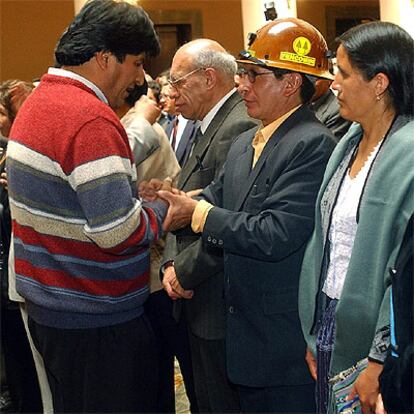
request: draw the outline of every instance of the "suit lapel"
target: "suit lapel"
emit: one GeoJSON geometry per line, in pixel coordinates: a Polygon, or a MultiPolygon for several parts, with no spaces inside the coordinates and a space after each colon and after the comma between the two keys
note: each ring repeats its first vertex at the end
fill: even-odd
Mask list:
{"type": "MultiPolygon", "coordinates": [[[[300,119],[304,119],[304,112],[309,110],[306,106],[302,106],[297,110],[287,119],[282,123],[272,135],[266,144],[253,170],[251,169],[252,163],[251,158],[249,164],[248,160],[242,160],[247,163],[250,173],[245,181],[240,180],[241,183],[247,183],[241,189],[240,195],[237,200],[234,206],[234,211],[239,211],[250,192],[253,185],[266,163],[267,158],[271,155],[278,143],[284,138],[287,133],[300,119]]],[[[253,152],[254,152],[253,146],[251,147],[253,152]]]]}
{"type": "Polygon", "coordinates": [[[205,155],[212,141],[221,125],[231,111],[242,99],[238,93],[234,92],[221,107],[212,120],[210,124],[200,140],[195,145],[193,152],[184,165],[180,175],[178,186],[181,188],[185,185],[193,172],[199,169],[199,160],[203,161],[205,155]]]}

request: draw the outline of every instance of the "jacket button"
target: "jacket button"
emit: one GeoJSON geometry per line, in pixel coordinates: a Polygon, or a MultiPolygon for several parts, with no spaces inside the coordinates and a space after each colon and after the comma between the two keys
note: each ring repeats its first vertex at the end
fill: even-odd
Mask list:
{"type": "Polygon", "coordinates": [[[229,306],[229,313],[232,314],[234,313],[234,307],[233,306],[229,306]]]}
{"type": "Polygon", "coordinates": [[[211,236],[208,236],[207,239],[208,242],[211,242],[212,239],[211,236]]]}
{"type": "Polygon", "coordinates": [[[223,245],[223,240],[219,240],[218,243],[219,245],[223,245]]]}
{"type": "Polygon", "coordinates": [[[214,238],[212,241],[213,244],[216,244],[217,242],[216,238],[215,240],[214,238]]]}

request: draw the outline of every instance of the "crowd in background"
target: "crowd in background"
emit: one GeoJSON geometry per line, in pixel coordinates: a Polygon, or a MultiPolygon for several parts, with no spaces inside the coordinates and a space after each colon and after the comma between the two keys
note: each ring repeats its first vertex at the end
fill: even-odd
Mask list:
{"type": "Polygon", "coordinates": [[[159,54],[160,44],[150,19],[139,6],[111,0],[90,0],[64,32],[55,49],[55,65],[35,84],[21,80],[0,82],[1,207],[0,234],[2,391],[2,409],[17,412],[175,412],[174,359],[179,363],[191,412],[414,413],[413,356],[414,112],[414,41],[403,29],[391,23],[373,22],[354,27],[339,37],[335,71],[323,36],[309,23],[294,18],[272,20],[250,37],[247,49],[234,58],[216,40],[196,39],[178,48],[169,68],[154,79],[144,72],[145,58],[159,54]]]}

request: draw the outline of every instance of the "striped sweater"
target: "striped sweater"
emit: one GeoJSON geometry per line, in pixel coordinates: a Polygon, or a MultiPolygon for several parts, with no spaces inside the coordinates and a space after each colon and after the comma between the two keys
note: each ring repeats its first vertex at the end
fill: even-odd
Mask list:
{"type": "Polygon", "coordinates": [[[149,263],[149,243],[159,237],[166,208],[162,201],[142,204],[136,193],[136,173],[126,133],[112,110],[87,87],[78,81],[54,75],[45,75],[38,87],[27,100],[15,120],[8,149],[8,164],[9,194],[13,225],[17,290],[26,299],[29,315],[38,323],[59,328],[92,328],[125,322],[143,313],[143,304],[148,295],[149,263]]]}

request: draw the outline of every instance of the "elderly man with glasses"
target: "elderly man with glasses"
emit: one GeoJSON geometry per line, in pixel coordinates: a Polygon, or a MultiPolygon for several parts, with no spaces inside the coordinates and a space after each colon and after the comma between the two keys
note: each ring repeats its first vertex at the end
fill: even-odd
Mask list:
{"type": "MultiPolygon", "coordinates": [[[[164,284],[173,299],[179,298],[170,288],[172,283],[185,289],[194,291],[194,295],[181,290],[183,299],[175,302],[174,311],[177,320],[184,321],[188,327],[193,364],[196,393],[200,412],[239,412],[238,396],[227,380],[225,365],[225,318],[223,260],[221,249],[207,248],[203,244],[200,237],[187,228],[177,233],[168,235],[164,256],[164,284]]],[[[170,97],[174,99],[177,112],[181,113],[187,119],[200,121],[200,127],[196,133],[189,157],[183,166],[177,187],[185,192],[203,188],[216,178],[223,164],[232,140],[240,134],[256,125],[248,116],[240,96],[234,86],[234,78],[236,71],[235,59],[216,42],[208,39],[200,39],[188,43],[179,49],[174,57],[170,73],[170,97]]]]}

